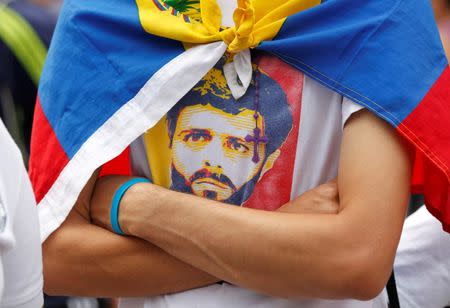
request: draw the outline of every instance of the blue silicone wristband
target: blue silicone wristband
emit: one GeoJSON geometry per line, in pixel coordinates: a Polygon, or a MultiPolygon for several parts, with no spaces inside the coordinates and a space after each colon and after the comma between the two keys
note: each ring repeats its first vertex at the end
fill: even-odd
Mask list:
{"type": "Polygon", "coordinates": [[[110,215],[110,220],[113,231],[117,234],[121,235],[125,235],[125,234],[120,227],[118,219],[119,217],[119,212],[120,202],[124,194],[129,188],[135,184],[143,182],[150,182],[148,179],[144,178],[133,178],[120,186],[115,193],[112,201],[110,215]]]}

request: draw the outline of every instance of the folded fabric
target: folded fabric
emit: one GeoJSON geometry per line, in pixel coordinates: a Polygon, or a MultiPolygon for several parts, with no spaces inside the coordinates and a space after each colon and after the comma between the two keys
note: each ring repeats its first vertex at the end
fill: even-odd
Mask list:
{"type": "Polygon", "coordinates": [[[237,53],[248,48],[255,48],[275,55],[324,85],[363,106],[388,122],[417,149],[417,174],[414,187],[423,189],[428,210],[441,221],[445,230],[450,231],[450,125],[450,73],[429,2],[425,0],[408,1],[404,0],[378,1],[329,0],[319,5],[319,0],[245,0],[239,0],[234,16],[235,27],[220,29],[220,10],[214,0],[200,0],[198,18],[191,18],[160,0],[138,0],[134,2],[99,0],[92,2],[67,0],[64,5],[40,83],[31,148],[30,173],[36,196],[41,220],[41,235],[42,241],[63,222],[86,182],[95,170],[118,155],[135,139],[157,123],[216,63],[226,51],[237,53]]]}

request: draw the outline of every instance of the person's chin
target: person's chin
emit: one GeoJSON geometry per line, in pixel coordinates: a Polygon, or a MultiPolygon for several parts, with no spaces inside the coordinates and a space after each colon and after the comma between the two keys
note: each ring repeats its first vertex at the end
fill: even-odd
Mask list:
{"type": "Polygon", "coordinates": [[[233,194],[233,190],[228,186],[222,183],[215,183],[212,181],[208,181],[198,180],[191,184],[191,188],[195,195],[199,196],[218,201],[222,201],[228,199],[233,194]]]}

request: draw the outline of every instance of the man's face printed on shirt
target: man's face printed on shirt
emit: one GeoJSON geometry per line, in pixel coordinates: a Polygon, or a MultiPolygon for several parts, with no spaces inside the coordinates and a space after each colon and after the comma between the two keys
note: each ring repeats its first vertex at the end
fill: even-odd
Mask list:
{"type": "Polygon", "coordinates": [[[259,106],[255,106],[255,85],[254,80],[243,97],[236,101],[232,96],[222,71],[223,63],[219,63],[167,114],[167,128],[170,141],[171,163],[171,189],[237,205],[241,205],[249,198],[256,184],[261,178],[263,174],[271,169],[280,153],[280,149],[292,128],[292,116],[285,94],[278,83],[263,72],[259,73],[259,91],[260,95],[259,106]],[[267,138],[268,142],[261,142],[256,145],[250,140],[254,137],[256,126],[260,131],[260,137],[267,138]],[[255,147],[258,152],[258,161],[253,161],[255,147]]]}
{"type": "MultiPolygon", "coordinates": [[[[254,153],[254,143],[246,141],[246,136],[252,135],[255,127],[254,110],[244,109],[235,115],[223,111],[208,104],[204,105],[199,104],[183,108],[179,114],[172,142],[173,160],[173,166],[184,179],[186,185],[190,186],[194,194],[200,196],[220,201],[228,199],[258,174],[265,160],[265,144],[259,144],[258,149],[260,160],[256,163],[252,161],[254,153]]],[[[258,117],[258,126],[263,127],[263,116],[258,117]]]]}

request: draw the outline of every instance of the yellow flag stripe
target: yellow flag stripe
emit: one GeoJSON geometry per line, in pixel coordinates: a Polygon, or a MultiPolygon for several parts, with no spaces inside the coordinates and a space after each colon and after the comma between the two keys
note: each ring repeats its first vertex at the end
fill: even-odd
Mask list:
{"type": "Polygon", "coordinates": [[[153,1],[143,0],[136,0],[139,12],[139,17],[144,30],[151,34],[176,40],[186,43],[197,44],[208,43],[223,40],[228,46],[228,51],[234,53],[247,48],[253,48],[259,45],[262,41],[273,39],[281,28],[287,17],[320,4],[320,0],[250,0],[238,0],[238,5],[233,16],[235,26],[227,29],[221,29],[221,12],[216,0],[200,0],[201,21],[189,23],[185,21],[182,15],[173,16],[169,11],[161,11],[153,1]]]}

